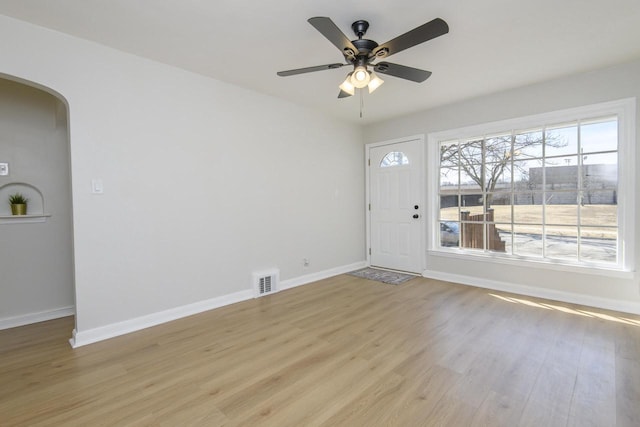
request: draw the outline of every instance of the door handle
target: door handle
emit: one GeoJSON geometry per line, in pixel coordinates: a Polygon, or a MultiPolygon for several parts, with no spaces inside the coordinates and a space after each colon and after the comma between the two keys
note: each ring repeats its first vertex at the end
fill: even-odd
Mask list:
{"type": "Polygon", "coordinates": [[[418,219],[419,217],[419,215],[418,214],[414,214],[413,217],[414,219],[418,219]]]}

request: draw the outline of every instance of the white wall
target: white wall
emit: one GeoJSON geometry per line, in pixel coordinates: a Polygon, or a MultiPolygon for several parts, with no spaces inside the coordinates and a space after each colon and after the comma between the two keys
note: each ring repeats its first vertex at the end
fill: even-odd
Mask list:
{"type": "MultiPolygon", "coordinates": [[[[640,60],[626,64],[507,91],[414,114],[368,127],[365,131],[364,138],[367,143],[389,140],[408,135],[423,134],[558,110],[601,102],[640,96],[640,60]]],[[[471,284],[509,288],[516,291],[640,313],[640,294],[637,276],[621,278],[603,275],[580,274],[543,268],[502,265],[497,268],[488,268],[484,261],[461,260],[427,253],[428,274],[437,277],[461,280],[471,284]]],[[[640,263],[640,240],[637,232],[640,228],[640,216],[635,214],[636,269],[640,263]]],[[[640,188],[640,173],[636,173],[635,189],[640,188]]],[[[636,149],[636,164],[640,163],[640,149],[636,149]]],[[[635,213],[639,211],[640,198],[636,197],[635,213]]]]}
{"type": "MultiPolygon", "coordinates": [[[[44,195],[46,212],[52,215],[45,223],[19,223],[11,222],[0,224],[0,329],[73,312],[73,272],[72,249],[71,194],[69,174],[69,156],[66,109],[57,98],[43,91],[0,78],[0,162],[8,162],[10,175],[0,177],[0,186],[7,190],[18,187],[7,186],[16,183],[27,183],[37,188],[44,195]]],[[[3,191],[0,200],[0,214],[9,215],[7,191],[3,191]]],[[[30,196],[29,213],[41,207],[35,196],[30,196]]]]}
{"type": "Polygon", "coordinates": [[[0,44],[0,72],[38,83],[62,95],[68,103],[72,174],[77,328],[78,333],[249,289],[252,271],[278,266],[284,280],[364,261],[364,180],[361,129],[270,97],[12,19],[0,16],[0,38],[12,42],[0,44]],[[103,179],[104,195],[94,195],[89,191],[92,178],[103,179]],[[310,258],[310,267],[303,268],[302,258],[310,258]]]}

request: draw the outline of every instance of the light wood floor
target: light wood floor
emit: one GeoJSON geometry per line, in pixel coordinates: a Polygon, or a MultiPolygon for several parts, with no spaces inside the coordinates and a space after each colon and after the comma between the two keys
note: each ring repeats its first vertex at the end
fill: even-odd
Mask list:
{"type": "Polygon", "coordinates": [[[640,426],[640,317],[494,292],[420,278],[395,286],[344,275],[258,299],[244,302],[74,350],[66,343],[73,325],[70,317],[0,332],[0,426],[106,426],[143,425],[178,426],[538,426],[640,426]]]}

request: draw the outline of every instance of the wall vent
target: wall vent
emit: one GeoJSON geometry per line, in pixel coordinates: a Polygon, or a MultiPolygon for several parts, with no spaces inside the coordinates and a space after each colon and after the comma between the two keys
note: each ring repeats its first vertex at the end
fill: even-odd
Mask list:
{"type": "Polygon", "coordinates": [[[277,292],[278,290],[279,270],[275,269],[269,271],[253,273],[253,280],[255,296],[256,298],[259,297],[277,292]]]}

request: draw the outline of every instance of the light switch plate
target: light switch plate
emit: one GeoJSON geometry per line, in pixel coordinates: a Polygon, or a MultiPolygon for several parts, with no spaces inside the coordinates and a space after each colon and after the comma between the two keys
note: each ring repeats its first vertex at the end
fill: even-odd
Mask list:
{"type": "Polygon", "coordinates": [[[95,194],[102,194],[104,193],[104,189],[103,182],[101,179],[92,179],[91,183],[92,193],[95,194]]]}
{"type": "Polygon", "coordinates": [[[7,163],[0,163],[0,176],[5,176],[9,175],[9,164],[7,163]]]}

